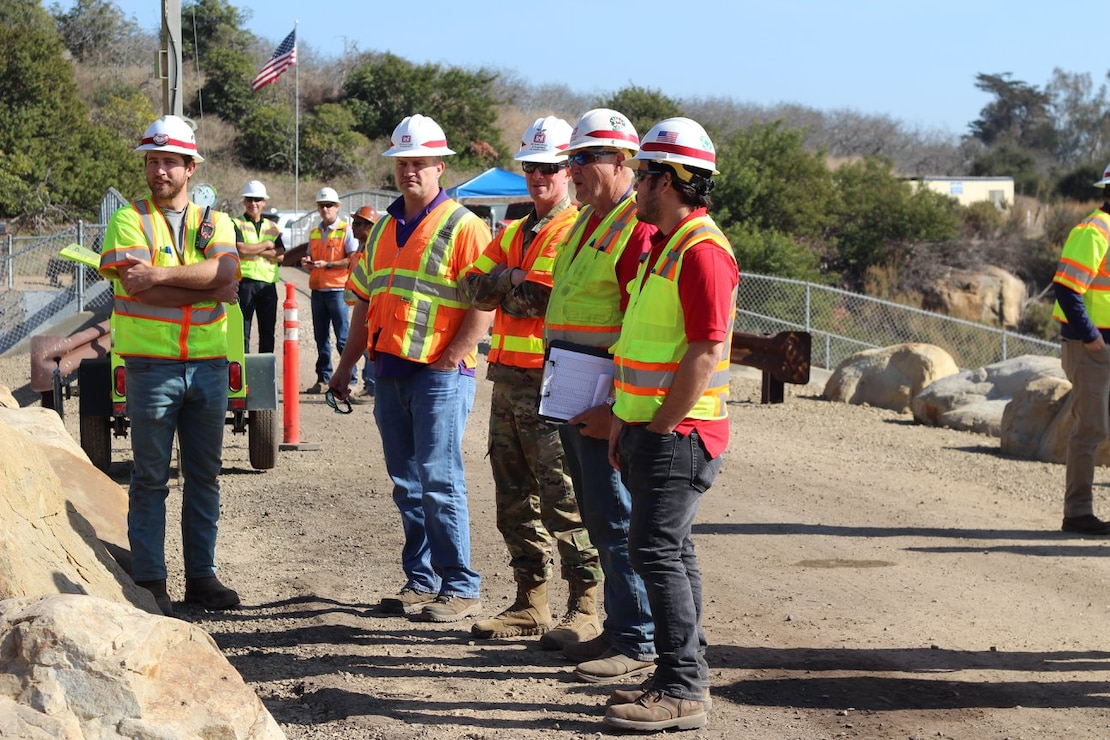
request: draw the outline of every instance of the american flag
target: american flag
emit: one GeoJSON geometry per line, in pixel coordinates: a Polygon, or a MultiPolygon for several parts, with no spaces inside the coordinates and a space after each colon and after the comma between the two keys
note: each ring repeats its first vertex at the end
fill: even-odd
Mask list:
{"type": "Polygon", "coordinates": [[[270,59],[263,67],[251,83],[252,88],[255,92],[275,81],[289,68],[296,64],[296,28],[281,42],[270,59]]]}
{"type": "Polygon", "coordinates": [[[657,134],[657,141],[669,144],[673,144],[677,143],[678,131],[672,131],[660,130],[657,134]]]}

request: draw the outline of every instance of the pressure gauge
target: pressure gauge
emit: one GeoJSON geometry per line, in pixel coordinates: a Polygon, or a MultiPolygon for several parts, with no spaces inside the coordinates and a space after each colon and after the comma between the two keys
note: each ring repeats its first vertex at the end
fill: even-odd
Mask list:
{"type": "Polygon", "coordinates": [[[217,192],[215,187],[209,184],[203,183],[195,185],[191,192],[191,200],[198,205],[202,207],[215,206],[217,199],[217,192]]]}

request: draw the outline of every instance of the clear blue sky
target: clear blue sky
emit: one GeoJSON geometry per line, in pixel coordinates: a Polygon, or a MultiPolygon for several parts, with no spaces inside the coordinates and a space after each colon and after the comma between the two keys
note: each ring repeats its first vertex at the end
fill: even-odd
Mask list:
{"type": "MultiPolygon", "coordinates": [[[[659,90],[672,98],[719,97],[761,105],[795,103],[822,110],[849,109],[868,114],[885,114],[912,127],[962,135],[990,98],[974,87],[976,73],[1012,73],[1014,79],[1042,88],[1050,81],[1053,69],[1090,74],[1096,88],[1104,82],[1110,63],[1097,61],[1102,38],[1094,6],[1068,7],[1023,0],[1003,4],[949,0],[913,3],[890,0],[736,0],[551,3],[422,0],[418,3],[385,4],[363,0],[336,0],[318,5],[295,0],[271,0],[255,3],[231,0],[231,4],[250,13],[249,30],[276,45],[297,23],[299,40],[324,57],[338,58],[346,47],[391,52],[414,62],[512,70],[530,84],[560,83],[580,93],[611,93],[629,84],[659,90]]],[[[161,0],[115,0],[116,4],[148,31],[160,28],[161,0]]],[[[59,0],[67,10],[73,0],[59,0]]]]}

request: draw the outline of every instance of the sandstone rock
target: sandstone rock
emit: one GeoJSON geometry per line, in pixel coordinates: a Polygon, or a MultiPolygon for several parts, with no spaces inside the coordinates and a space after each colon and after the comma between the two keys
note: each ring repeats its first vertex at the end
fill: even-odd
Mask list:
{"type": "MultiPolygon", "coordinates": [[[[88,498],[99,489],[89,482],[104,476],[85,461],[83,470],[79,458],[56,447],[40,444],[38,433],[34,438],[13,428],[6,420],[9,411],[0,422],[0,529],[4,533],[0,541],[0,598],[64,593],[87,594],[121,602],[127,602],[153,613],[160,613],[148,591],[138,588],[101,542],[91,520],[100,522],[106,537],[126,544],[125,519],[119,521],[122,512],[126,512],[126,501],[120,502],[121,490],[109,481],[99,492],[116,501],[105,509],[88,498]],[[63,484],[49,461],[55,453],[68,456],[61,464],[67,475],[82,481],[82,487],[75,486],[72,479],[63,484]],[[67,500],[63,490],[84,492],[67,500]]],[[[45,423],[51,417],[60,426],[56,413],[48,411],[38,419],[45,423]]],[[[44,434],[42,439],[52,439],[52,435],[44,434]]]]}
{"type": "Polygon", "coordinates": [[[937,346],[919,343],[908,343],[855,353],[841,363],[830,377],[825,387],[824,397],[829,400],[858,404],[865,404],[902,412],[908,411],[911,399],[930,383],[959,371],[954,360],[947,352],[937,346]]]}
{"type": "MultiPolygon", "coordinates": [[[[1062,464],[1066,462],[1067,441],[1074,424],[1074,412],[1075,396],[1070,393],[1072,386],[1066,379],[1048,376],[1034,381],[1026,388],[1016,393],[1003,414],[1000,449],[1004,454],[1062,464]]],[[[1110,465],[1110,441],[1106,441],[1099,448],[1096,458],[1096,465],[1110,465]]]]}
{"type": "Polygon", "coordinates": [[[20,408],[19,404],[14,397],[10,389],[6,386],[0,384],[0,408],[7,408],[16,409],[20,408]]]}
{"type": "Polygon", "coordinates": [[[0,713],[0,735],[6,738],[238,738],[250,740],[275,740],[286,737],[269,712],[204,631],[183,621],[148,615],[128,606],[87,596],[57,595],[11,599],[0,602],[0,713]]]}
{"type": "Polygon", "coordinates": [[[1022,306],[1027,294],[1027,287],[1018,277],[997,266],[985,266],[974,270],[948,269],[946,276],[937,281],[932,289],[923,295],[923,308],[991,325],[1013,328],[1017,326],[1021,317],[1022,306]]]}
{"type": "Polygon", "coordinates": [[[960,372],[937,380],[925,388],[913,398],[910,404],[915,420],[924,425],[947,427],[986,434],[996,437],[1000,436],[1004,409],[1016,393],[1024,389],[1037,378],[1048,376],[1064,378],[1059,358],[1042,356],[1024,355],[974,370],[960,372]]]}

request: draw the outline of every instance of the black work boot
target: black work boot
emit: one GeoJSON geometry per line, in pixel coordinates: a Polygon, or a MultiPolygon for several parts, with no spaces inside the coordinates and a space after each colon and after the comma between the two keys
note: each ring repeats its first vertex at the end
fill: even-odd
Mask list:
{"type": "Polygon", "coordinates": [[[185,602],[198,605],[209,610],[219,610],[231,608],[240,604],[240,598],[237,592],[225,586],[214,576],[196,578],[186,578],[185,602]]]}
{"type": "Polygon", "coordinates": [[[173,605],[167,591],[166,580],[141,581],[136,581],[136,585],[150,592],[154,598],[158,607],[164,616],[170,617],[174,617],[173,605]]]}

